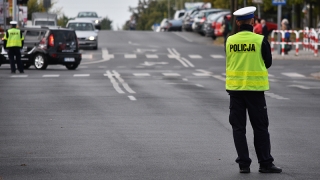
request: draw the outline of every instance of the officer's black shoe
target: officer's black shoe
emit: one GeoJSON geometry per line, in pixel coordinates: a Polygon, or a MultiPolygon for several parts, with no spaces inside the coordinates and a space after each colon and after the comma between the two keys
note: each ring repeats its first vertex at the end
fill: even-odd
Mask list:
{"type": "Polygon", "coordinates": [[[24,73],[24,71],[20,71],[20,73],[24,73]]]}
{"type": "Polygon", "coordinates": [[[240,173],[250,173],[250,167],[245,166],[247,167],[242,166],[238,166],[240,167],[240,173]]]}
{"type": "Polygon", "coordinates": [[[282,171],[283,170],[279,167],[277,167],[273,164],[270,166],[260,166],[259,171],[261,173],[281,173],[282,171]]]}
{"type": "Polygon", "coordinates": [[[15,74],[17,72],[12,71],[11,74],[15,74]]]}

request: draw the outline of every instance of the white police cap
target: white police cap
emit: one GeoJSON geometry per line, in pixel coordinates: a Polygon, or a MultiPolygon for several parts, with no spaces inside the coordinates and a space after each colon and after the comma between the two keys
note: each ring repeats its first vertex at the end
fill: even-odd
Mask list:
{"type": "Polygon", "coordinates": [[[17,21],[10,21],[10,24],[13,25],[17,25],[17,21]]]}
{"type": "Polygon", "coordinates": [[[254,18],[254,12],[256,11],[256,7],[252,6],[248,6],[250,7],[246,7],[239,9],[232,14],[235,16],[237,16],[237,20],[244,20],[254,18]]]}

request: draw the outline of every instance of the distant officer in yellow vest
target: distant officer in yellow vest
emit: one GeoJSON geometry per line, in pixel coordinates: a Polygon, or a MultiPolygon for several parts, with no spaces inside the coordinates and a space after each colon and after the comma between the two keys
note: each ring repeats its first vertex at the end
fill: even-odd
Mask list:
{"type": "Polygon", "coordinates": [[[17,67],[20,73],[24,73],[24,70],[23,65],[21,61],[21,50],[24,44],[24,38],[21,32],[21,30],[16,28],[17,24],[17,22],[15,21],[11,21],[10,23],[12,27],[6,31],[4,38],[4,48],[8,50],[8,54],[10,62],[11,68],[11,73],[15,73],[16,71],[15,61],[16,61],[17,67]]]}
{"type": "Polygon", "coordinates": [[[254,132],[254,145],[260,167],[258,172],[265,173],[278,173],[282,172],[282,168],[276,167],[273,163],[274,159],[271,155],[271,151],[270,138],[268,130],[269,121],[268,118],[266,102],[264,92],[265,91],[269,90],[268,72],[267,69],[272,65],[272,58],[269,41],[263,37],[264,36],[253,33],[254,17],[254,13],[257,8],[252,6],[239,9],[232,14],[236,17],[236,23],[240,31],[234,35],[228,37],[226,44],[226,89],[230,96],[230,110],[229,121],[233,130],[233,136],[236,149],[238,156],[235,162],[239,163],[240,173],[250,173],[251,160],[249,156],[246,134],[247,112],[254,132]]]}

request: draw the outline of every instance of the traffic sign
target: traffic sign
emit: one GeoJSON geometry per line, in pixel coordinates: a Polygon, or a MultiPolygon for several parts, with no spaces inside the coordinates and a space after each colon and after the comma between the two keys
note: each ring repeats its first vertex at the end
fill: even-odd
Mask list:
{"type": "Polygon", "coordinates": [[[272,0],[272,5],[286,5],[286,0],[272,0]]]}

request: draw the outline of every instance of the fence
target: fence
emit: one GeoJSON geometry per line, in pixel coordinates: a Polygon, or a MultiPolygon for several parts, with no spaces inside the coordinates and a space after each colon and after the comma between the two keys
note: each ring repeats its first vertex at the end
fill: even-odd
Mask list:
{"type": "Polygon", "coordinates": [[[273,30],[271,34],[271,49],[273,53],[274,51],[274,44],[281,45],[281,55],[284,56],[285,52],[285,45],[288,45],[295,46],[295,55],[298,56],[299,54],[300,45],[302,45],[304,51],[312,51],[314,55],[314,56],[318,56],[318,41],[320,33],[320,30],[306,28],[303,30],[298,30],[300,31],[294,30],[273,30]],[[295,42],[286,41],[285,36],[286,33],[295,34],[295,42]],[[274,37],[275,33],[281,34],[281,42],[275,41],[274,37]],[[300,39],[300,34],[303,34],[302,42],[300,39]]]}

